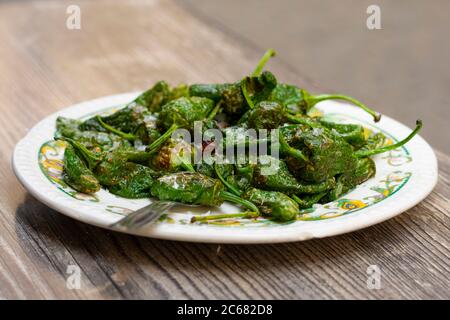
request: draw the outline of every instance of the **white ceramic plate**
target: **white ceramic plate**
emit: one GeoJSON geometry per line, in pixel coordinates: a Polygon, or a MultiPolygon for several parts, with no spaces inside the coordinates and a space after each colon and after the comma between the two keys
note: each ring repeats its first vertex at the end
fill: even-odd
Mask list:
{"type": "MultiPolygon", "coordinates": [[[[297,241],[336,235],[368,227],[393,217],[416,205],[431,192],[437,181],[437,161],[433,150],[420,136],[416,136],[405,147],[374,157],[377,168],[377,175],[336,201],[304,211],[298,221],[281,224],[262,218],[256,220],[232,219],[206,224],[191,224],[192,209],[183,208],[167,214],[157,223],[133,233],[143,236],[166,239],[201,242],[228,243],[269,243],[297,241]]],[[[150,200],[131,200],[117,197],[103,190],[92,196],[77,193],[61,181],[63,145],[52,142],[57,116],[76,118],[85,118],[93,114],[116,108],[134,99],[137,93],[129,93],[101,98],[75,105],[47,117],[31,129],[25,138],[18,143],[13,153],[13,168],[19,180],[32,195],[50,207],[68,216],[86,223],[106,228],[130,212],[148,204],[150,200]]],[[[380,122],[375,125],[367,114],[352,106],[333,101],[319,103],[318,107],[326,116],[338,121],[360,123],[375,131],[382,131],[395,141],[404,138],[410,133],[411,129],[394,120],[384,116],[380,122]]],[[[216,212],[236,212],[237,208],[230,204],[225,204],[217,209],[199,209],[195,214],[203,213],[207,214],[209,210],[216,212]]]]}

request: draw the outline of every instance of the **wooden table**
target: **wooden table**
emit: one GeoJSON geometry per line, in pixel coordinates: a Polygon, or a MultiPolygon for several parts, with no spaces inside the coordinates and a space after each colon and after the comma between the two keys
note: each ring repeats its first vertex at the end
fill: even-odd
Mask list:
{"type": "MultiPolygon", "coordinates": [[[[111,232],[72,220],[43,205],[27,193],[12,174],[10,160],[14,146],[38,120],[73,103],[105,95],[141,89],[162,78],[174,83],[182,82],[234,81],[251,69],[265,48],[254,48],[209,22],[207,17],[195,17],[189,9],[168,1],[131,1],[128,5],[122,2],[77,0],[81,10],[81,30],[66,29],[66,7],[74,1],[8,1],[0,3],[0,162],[0,298],[114,299],[125,298],[263,298],[289,299],[354,298],[360,299],[383,298],[450,298],[449,259],[449,201],[450,157],[439,152],[440,178],[435,191],[418,206],[391,220],[364,230],[340,236],[297,243],[270,245],[214,245],[185,243],[148,239],[111,232]],[[81,289],[69,290],[66,285],[69,264],[81,267],[81,289]],[[381,269],[381,290],[367,289],[368,265],[378,265],[381,269]]],[[[291,66],[286,65],[278,58],[269,64],[271,69],[285,81],[289,81],[314,89],[318,89],[291,66]]]]}

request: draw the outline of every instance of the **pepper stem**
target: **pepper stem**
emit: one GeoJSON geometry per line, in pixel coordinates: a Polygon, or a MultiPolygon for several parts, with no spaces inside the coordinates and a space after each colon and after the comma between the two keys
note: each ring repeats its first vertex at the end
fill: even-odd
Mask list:
{"type": "Polygon", "coordinates": [[[282,134],[279,134],[279,138],[280,146],[281,151],[295,158],[303,161],[307,161],[309,160],[301,151],[290,146],[289,145],[282,134]]]}
{"type": "Polygon", "coordinates": [[[292,195],[291,198],[299,204],[300,209],[306,209],[312,207],[312,205],[318,203],[320,199],[324,197],[327,193],[328,192],[322,192],[312,196],[309,200],[304,200],[300,198],[296,195],[292,195]]]}
{"type": "Polygon", "coordinates": [[[374,122],[378,122],[381,118],[381,114],[380,114],[366,106],[364,104],[357,100],[349,96],[338,94],[321,94],[323,95],[311,96],[310,96],[306,98],[305,99],[307,103],[310,108],[314,106],[316,104],[322,101],[329,100],[342,100],[347,101],[359,107],[363,110],[368,113],[374,118],[374,122]]]}
{"type": "Polygon", "coordinates": [[[148,152],[152,152],[165,142],[178,127],[176,124],[172,124],[170,128],[162,135],[151,144],[148,148],[148,152]]]}
{"type": "Polygon", "coordinates": [[[357,151],[355,152],[355,156],[359,158],[372,156],[377,154],[396,149],[402,146],[408,142],[421,130],[422,126],[422,121],[417,119],[416,123],[416,127],[405,139],[394,144],[370,150],[357,151]]]}
{"type": "Polygon", "coordinates": [[[192,165],[192,164],[186,162],[182,162],[181,165],[184,169],[190,172],[196,172],[193,166],[192,165]]]}
{"type": "Polygon", "coordinates": [[[242,192],[225,180],[222,175],[219,171],[216,163],[214,163],[214,169],[217,176],[222,183],[235,195],[239,197],[242,193],[242,192]]]}
{"type": "Polygon", "coordinates": [[[312,128],[319,127],[321,126],[317,123],[309,119],[303,117],[299,117],[289,114],[288,114],[285,116],[288,121],[298,124],[301,124],[306,125],[312,128]]]}
{"type": "Polygon", "coordinates": [[[93,170],[94,169],[98,162],[102,160],[102,157],[96,155],[91,151],[87,149],[84,145],[70,138],[64,137],[59,139],[64,140],[70,143],[75,149],[79,151],[83,158],[86,162],[88,165],[88,169],[93,170]]]}
{"type": "Polygon", "coordinates": [[[256,67],[251,75],[253,77],[259,76],[261,73],[265,65],[270,58],[276,55],[276,52],[272,49],[268,49],[263,56],[259,61],[256,67]]]}
{"type": "Polygon", "coordinates": [[[220,191],[219,195],[222,199],[236,204],[239,204],[245,207],[251,211],[256,213],[259,214],[259,210],[253,203],[238,196],[229,192],[225,191],[220,191]]]}
{"type": "Polygon", "coordinates": [[[103,121],[99,115],[97,115],[96,118],[100,125],[107,130],[127,140],[132,141],[136,140],[136,136],[132,134],[123,132],[107,124],[103,121]]]}
{"type": "Polygon", "coordinates": [[[207,222],[207,221],[224,219],[233,218],[247,218],[249,219],[258,217],[258,215],[256,212],[252,212],[246,211],[248,212],[239,213],[219,214],[213,215],[199,216],[201,215],[193,216],[191,219],[191,223],[198,222],[207,222]]]}
{"type": "Polygon", "coordinates": [[[245,99],[251,110],[252,109],[254,108],[254,104],[251,98],[248,93],[247,86],[247,77],[243,79],[241,83],[241,89],[245,99]]]}
{"type": "MultiPolygon", "coordinates": [[[[264,67],[268,61],[271,57],[275,56],[276,52],[272,49],[268,49],[263,56],[259,61],[256,67],[253,72],[252,71],[251,77],[258,77],[261,73],[264,67]]],[[[248,77],[245,77],[241,82],[241,89],[245,99],[250,109],[254,109],[254,104],[248,92],[247,85],[247,83],[248,77]]]]}
{"type": "Polygon", "coordinates": [[[212,110],[207,117],[206,120],[210,120],[214,119],[214,118],[220,109],[222,104],[223,104],[223,100],[220,100],[212,110]]]}

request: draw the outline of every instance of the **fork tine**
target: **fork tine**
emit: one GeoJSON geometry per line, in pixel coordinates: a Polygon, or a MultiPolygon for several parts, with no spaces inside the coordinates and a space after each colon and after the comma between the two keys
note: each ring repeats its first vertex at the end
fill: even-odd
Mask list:
{"type": "Polygon", "coordinates": [[[130,226],[134,225],[140,221],[146,216],[155,214],[155,212],[160,212],[156,209],[159,207],[159,202],[155,202],[147,206],[142,208],[132,213],[125,218],[121,224],[125,226],[130,226]]]}
{"type": "Polygon", "coordinates": [[[132,222],[132,228],[138,228],[142,226],[146,225],[158,219],[161,215],[163,213],[174,205],[173,203],[159,203],[152,207],[151,212],[148,212],[148,214],[141,214],[135,217],[132,222]]]}
{"type": "Polygon", "coordinates": [[[111,226],[118,227],[124,227],[128,229],[130,229],[135,228],[138,224],[138,222],[143,220],[142,219],[146,216],[151,215],[157,215],[158,211],[154,210],[159,206],[159,202],[155,202],[134,212],[133,212],[126,217],[120,220],[116,223],[111,226]]]}
{"type": "Polygon", "coordinates": [[[154,203],[153,203],[149,205],[132,212],[125,217],[121,219],[110,226],[122,225],[126,225],[130,223],[135,216],[148,212],[150,206],[154,205],[154,203]]]}
{"type": "Polygon", "coordinates": [[[155,201],[149,205],[133,212],[127,216],[116,222],[109,227],[117,228],[136,229],[148,224],[154,221],[161,216],[162,213],[172,207],[176,203],[164,201],[155,201]]]}
{"type": "Polygon", "coordinates": [[[169,204],[168,204],[160,202],[156,202],[154,205],[149,208],[148,208],[147,212],[143,212],[132,217],[131,222],[131,227],[138,227],[144,225],[147,221],[149,222],[155,218],[158,218],[165,210],[167,208],[171,205],[169,204]]]}

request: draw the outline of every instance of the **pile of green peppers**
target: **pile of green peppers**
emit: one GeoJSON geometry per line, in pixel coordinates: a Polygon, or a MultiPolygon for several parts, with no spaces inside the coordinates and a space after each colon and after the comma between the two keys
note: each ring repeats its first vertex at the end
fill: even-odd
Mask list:
{"type": "MultiPolygon", "coordinates": [[[[295,220],[301,210],[319,203],[325,203],[335,200],[376,174],[376,166],[371,156],[398,148],[407,142],[420,130],[422,123],[418,120],[415,130],[405,139],[394,144],[388,144],[386,136],[381,133],[370,134],[362,125],[332,122],[321,116],[312,116],[312,110],[318,102],[333,99],[344,100],[357,106],[372,116],[375,121],[379,121],[380,115],[354,98],[339,94],[327,94],[313,95],[304,89],[291,84],[279,83],[271,71],[263,71],[265,64],[276,53],[269,49],[251,74],[234,83],[180,85],[172,88],[166,81],[160,81],[118,111],[108,115],[95,116],[84,121],[59,117],[56,122],[55,139],[62,140],[67,144],[64,157],[64,181],[76,190],[83,193],[95,193],[102,187],[119,196],[132,199],[149,197],[183,203],[210,206],[219,206],[226,200],[245,208],[244,212],[232,214],[217,214],[194,216],[192,222],[199,222],[236,217],[253,219],[262,216],[282,222],[295,220]],[[205,129],[220,129],[227,140],[240,130],[253,129],[277,129],[280,157],[276,159],[267,154],[251,162],[249,158],[235,163],[192,163],[196,150],[192,144],[172,136],[176,129],[185,129],[192,133],[195,121],[201,121],[205,129]],[[271,174],[264,174],[269,165],[273,166],[271,174]]],[[[245,142],[247,146],[259,140],[245,142]]]]}

